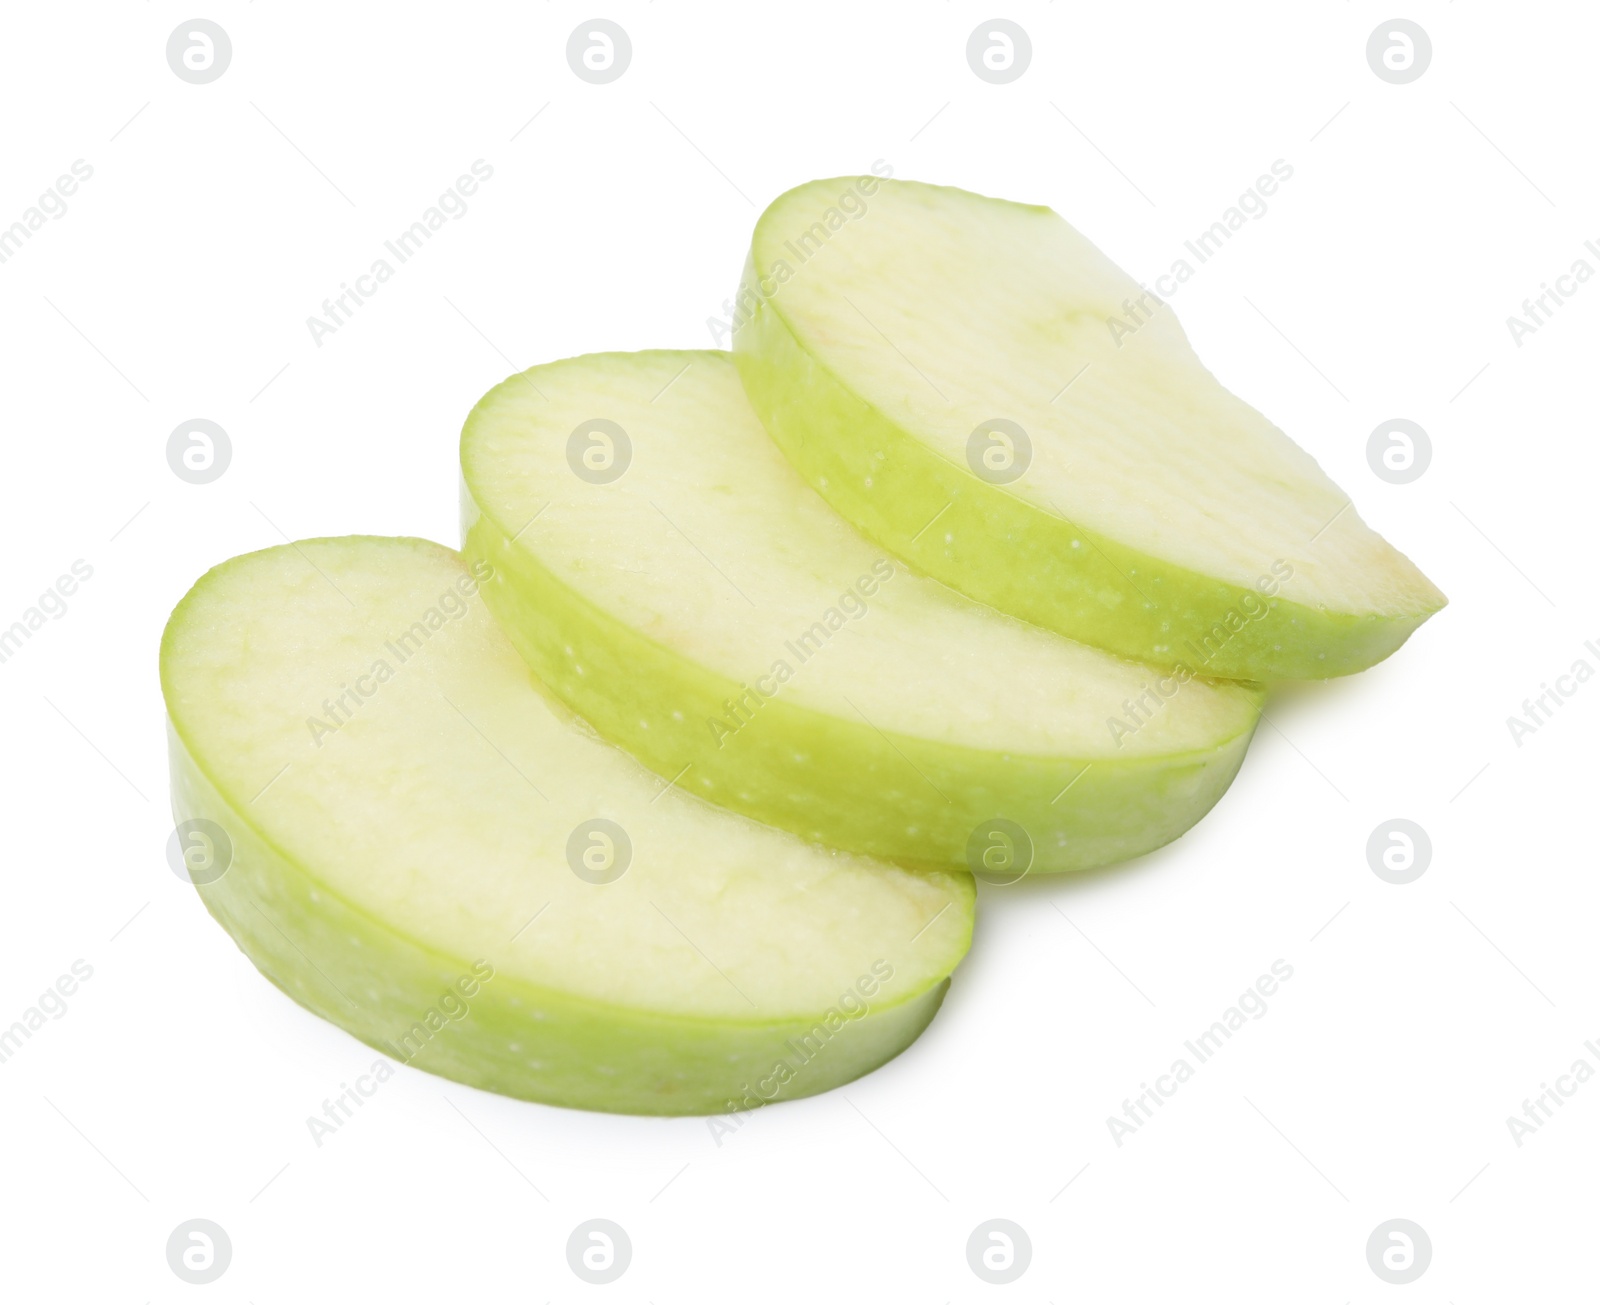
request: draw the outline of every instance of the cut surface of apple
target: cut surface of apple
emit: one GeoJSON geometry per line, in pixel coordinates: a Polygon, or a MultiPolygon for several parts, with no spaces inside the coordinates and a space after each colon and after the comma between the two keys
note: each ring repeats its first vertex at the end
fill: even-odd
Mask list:
{"type": "Polygon", "coordinates": [[[1215,803],[1237,772],[1260,711],[1255,687],[1172,676],[1006,617],[906,568],[854,531],[797,475],[751,413],[729,354],[704,350],[592,355],[529,369],[492,390],[469,415],[462,437],[465,556],[494,568],[484,597],[541,680],[604,736],[622,745],[680,788],[821,843],[909,862],[965,866],[1000,879],[1104,865],[1147,852],[1181,835],[1215,803]]]}
{"type": "Polygon", "coordinates": [[[169,716],[176,817],[224,852],[220,877],[192,874],[207,907],[259,969],[295,1000],[389,1055],[442,1075],[512,1096],[575,1107],[645,1114],[713,1114],[821,1091],[857,1077],[902,1051],[930,1021],[971,936],[974,887],[966,873],[919,872],[811,845],[674,791],[546,698],[482,605],[477,580],[454,551],[420,540],[351,538],[302,542],[236,558],[204,575],[174,611],[162,641],[161,674],[169,716]]]}
{"type": "Polygon", "coordinates": [[[733,346],[754,408],[795,466],[845,517],[885,548],[977,599],[1046,627],[1124,654],[1202,674],[1257,680],[1330,676],[1357,671],[1385,657],[1446,600],[1415,566],[1369,527],[1315,461],[1260,413],[1225,389],[1199,361],[1172,312],[1052,211],[926,184],[866,177],[810,182],[777,198],[759,218],[739,298],[733,346]]]}

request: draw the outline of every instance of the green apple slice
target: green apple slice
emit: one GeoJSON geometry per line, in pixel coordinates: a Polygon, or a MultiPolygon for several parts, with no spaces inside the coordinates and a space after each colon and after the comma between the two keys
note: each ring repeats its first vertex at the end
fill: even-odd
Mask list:
{"type": "Polygon", "coordinates": [[[868,177],[811,182],[778,197],[759,219],[734,321],[734,348],[753,407],[801,474],[866,535],[933,576],[994,607],[1107,649],[1196,673],[1256,680],[1327,677],[1358,671],[1390,655],[1445,599],[1420,570],[1368,526],[1311,457],[1257,411],[1224,389],[1199,361],[1171,310],[1047,208],[994,200],[951,188],[868,177]]]}
{"type": "Polygon", "coordinates": [[[170,724],[175,810],[205,904],[254,964],[293,999],[396,1059],[506,1095],[575,1107],[644,1114],[711,1114],[819,1092],[859,1076],[902,1051],[930,1021],[970,940],[975,890],[970,875],[916,872],[807,844],[669,789],[545,698],[476,595],[479,578],[450,550],[421,540],[352,538],[305,542],[239,557],[207,573],[174,610],[162,640],[161,671],[170,724]]]}
{"type": "Polygon", "coordinates": [[[981,606],[891,560],[848,526],[793,470],[753,416],[728,353],[663,351],[589,356],[534,368],[494,388],[470,414],[462,438],[466,555],[495,569],[485,599],[540,678],[582,717],[669,780],[709,800],[829,845],[910,862],[963,865],[1002,878],[1099,866],[1138,855],[1176,838],[1211,808],[1236,774],[1259,713],[1254,687],[1178,677],[1072,642],[981,606]]]}

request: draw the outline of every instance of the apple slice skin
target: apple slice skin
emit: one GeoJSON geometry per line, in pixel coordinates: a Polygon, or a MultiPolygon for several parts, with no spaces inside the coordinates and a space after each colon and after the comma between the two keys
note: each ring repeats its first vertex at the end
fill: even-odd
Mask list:
{"type": "Polygon", "coordinates": [[[595,1111],[656,1116],[711,1115],[820,1093],[859,1077],[896,1056],[919,1036],[940,1008],[949,979],[899,1004],[846,1020],[817,1059],[798,1065],[791,1043],[813,1032],[817,1019],[731,1025],[727,1021],[671,1018],[573,998],[497,972],[477,983],[486,968],[482,959],[451,955],[404,935],[334,893],[263,838],[215,788],[172,730],[171,759],[175,819],[208,818],[227,830],[234,845],[233,863],[219,881],[197,887],[206,908],[262,974],[297,1003],[392,1059],[474,1087],[525,1100],[595,1111]],[[468,1012],[425,1039],[411,1031],[465,978],[478,990],[457,1000],[468,1012]],[[538,1047],[539,1070],[511,1047],[538,1047]]]}
{"type": "MultiPolygon", "coordinates": [[[[501,971],[484,958],[453,954],[404,933],[328,887],[313,871],[285,853],[245,814],[249,803],[220,791],[169,715],[167,722],[174,820],[207,819],[223,827],[232,842],[231,863],[218,880],[195,885],[205,907],[262,974],[294,1001],[392,1059],[468,1085],[515,1098],[587,1110],[654,1116],[714,1115],[817,1094],[858,1078],[898,1055],[918,1037],[937,1013],[950,982],[947,977],[890,1005],[875,1001],[864,1014],[848,1012],[820,1054],[808,1059],[794,1050],[824,1017],[740,1021],[639,1011],[555,991],[501,971]],[[463,979],[476,990],[455,1002],[468,1008],[425,1038],[414,1031],[449,993],[464,994],[463,979]]],[[[170,672],[166,654],[182,603],[163,637],[163,683],[170,672]]],[[[974,887],[961,875],[969,927],[974,887]]]]}
{"type": "MultiPolygon", "coordinates": [[[[1036,507],[948,461],[847,387],[801,340],[782,311],[780,294],[761,298],[734,331],[733,352],[752,407],[800,474],[864,535],[965,595],[1060,634],[1161,666],[1187,665],[1195,674],[1242,680],[1325,678],[1359,672],[1392,654],[1431,613],[1385,617],[1327,611],[1225,583],[1080,529],[1069,520],[1036,507]]],[[[761,284],[752,252],[742,284],[761,284]]]]}
{"type": "MultiPolygon", "coordinates": [[[[968,849],[975,830],[998,817],[1021,825],[1032,845],[1028,874],[1068,872],[1107,865],[1152,851],[1181,836],[1219,800],[1239,771],[1257,721],[1212,749],[1145,759],[1090,762],[987,751],[877,730],[776,698],[766,701],[755,721],[730,747],[718,748],[704,722],[727,715],[726,702],[744,693],[744,686],[651,639],[589,601],[553,574],[480,507],[464,483],[462,499],[466,559],[488,561],[494,572],[481,591],[511,641],[543,683],[602,736],[624,747],[652,770],[702,798],[819,843],[915,865],[978,868],[968,849]]],[[[1022,873],[995,871],[997,882],[1022,873]]]]}

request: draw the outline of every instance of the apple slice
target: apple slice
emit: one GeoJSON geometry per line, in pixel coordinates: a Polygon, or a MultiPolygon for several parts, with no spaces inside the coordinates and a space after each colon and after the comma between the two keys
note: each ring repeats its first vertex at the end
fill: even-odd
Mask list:
{"type": "Polygon", "coordinates": [[[594,355],[534,368],[494,388],[470,414],[462,438],[466,556],[495,568],[485,599],[540,678],[580,715],[669,780],[709,800],[831,846],[913,862],[964,865],[1003,879],[1103,865],[1144,853],[1177,837],[1210,809],[1234,777],[1258,717],[1259,693],[1253,687],[1174,676],[1070,641],[985,608],[891,560],[848,526],[795,473],[752,414],[728,353],[664,351],[594,355]]]}
{"type": "Polygon", "coordinates": [[[1346,496],[1284,432],[1224,388],[1200,363],[1172,312],[1049,209],[986,198],[952,188],[868,177],[811,182],[780,196],[760,217],[739,298],[733,347],[754,409],[801,474],[867,536],[935,577],[992,606],[1107,649],[1196,673],[1256,680],[1342,675],[1390,655],[1446,599],[1406,557],[1363,523],[1346,496]]]}
{"type": "Polygon", "coordinates": [[[546,700],[475,594],[479,578],[450,550],[421,540],[352,538],[305,542],[238,557],[207,573],[175,609],[162,640],[161,671],[170,724],[175,810],[205,904],[254,964],[293,999],[396,1059],[506,1095],[576,1107],[642,1114],[711,1114],[819,1092],[864,1074],[903,1050],[930,1021],[970,940],[975,889],[967,874],[920,873],[812,846],[675,792],[546,700]]]}

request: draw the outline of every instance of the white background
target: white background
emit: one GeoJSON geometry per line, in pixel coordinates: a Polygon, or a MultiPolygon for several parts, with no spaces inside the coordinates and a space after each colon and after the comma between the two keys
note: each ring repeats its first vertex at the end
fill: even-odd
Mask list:
{"type": "Polygon", "coordinates": [[[1432,35],[1432,66],[1405,87],[1375,77],[1364,50],[1389,3],[609,4],[633,40],[632,66],[610,86],[579,81],[564,50],[587,5],[210,4],[234,44],[231,67],[209,86],[183,83],[165,62],[167,35],[194,10],[156,3],[6,6],[0,52],[0,226],[15,220],[80,157],[95,175],[0,271],[1,626],[81,557],[94,576],[0,671],[8,842],[0,922],[0,1026],[82,957],[95,975],[1,1070],[0,1295],[12,1300],[963,1301],[1498,1301],[1592,1298],[1600,1082],[1587,1083],[1519,1149],[1505,1121],[1600,1038],[1593,808],[1598,680],[1518,748],[1504,722],[1596,641],[1593,382],[1600,286],[1591,283],[1519,349],[1505,319],[1600,237],[1591,7],[1417,0],[1402,11],[1432,35]],[[1151,279],[1280,157],[1295,175],[1173,302],[1206,362],[1300,441],[1453,600],[1390,661],[1359,677],[1280,691],[1234,789],[1194,833],[1141,863],[1073,881],[984,890],[976,944],[928,1034],[891,1065],[842,1091],[761,1112],[717,1146],[703,1121],[616,1118],[515,1103],[407,1070],[319,1150],[304,1123],[372,1054],[260,979],[164,861],[170,822],[156,653],[166,613],[210,564],[291,537],[370,531],[456,540],[455,435],[472,401],[511,369],[590,350],[707,344],[760,207],[798,181],[870,168],[1053,206],[1135,275],[1151,279]],[[305,321],[479,157],[495,170],[470,205],[335,335],[314,346],[305,321]],[[1279,957],[1295,976],[1142,1130],[1117,1147],[1105,1123],[1279,957]],[[616,1220],[632,1237],[633,1265],[613,1286],[584,1285],[566,1267],[567,1234],[591,1216],[616,1220]],[[998,12],[1030,32],[1033,63],[1009,86],[980,82],[964,58],[968,33],[998,12]],[[226,1228],[234,1259],[213,1286],[183,1284],[166,1266],[167,1234],[193,1216],[226,1228]],[[193,416],[225,427],[234,461],[213,485],[182,484],[164,461],[168,433],[193,416]],[[1366,464],[1368,433],[1398,415],[1430,432],[1434,461],[1414,484],[1386,485],[1366,464]],[[998,1216],[1029,1232],[1033,1263],[1012,1286],[985,1285],[966,1265],[968,1233],[998,1216]],[[1420,1281],[1392,1287],[1367,1267],[1367,1235],[1396,1216],[1427,1229],[1434,1258],[1420,1281]],[[1431,834],[1432,865],[1407,887],[1376,878],[1364,851],[1375,825],[1399,815],[1431,834]]]}

